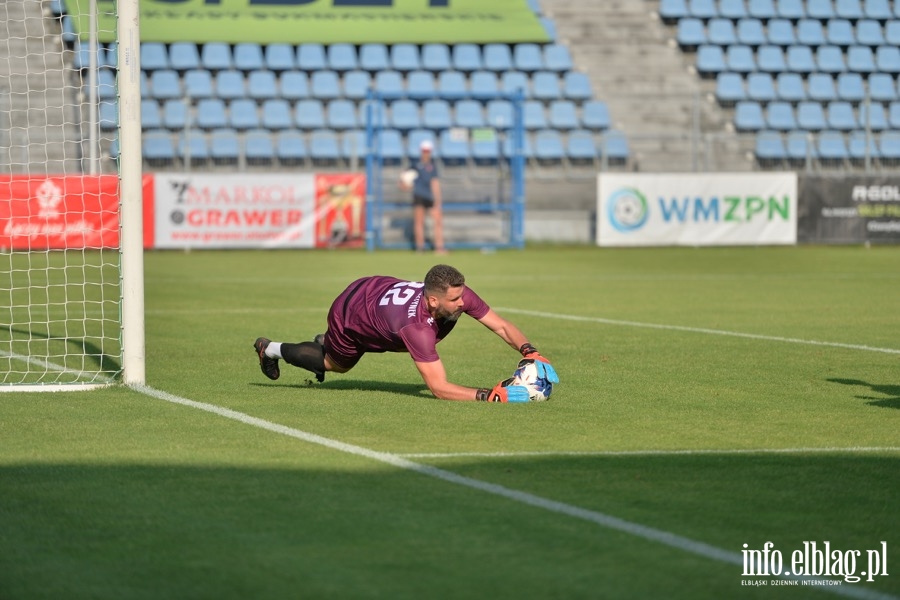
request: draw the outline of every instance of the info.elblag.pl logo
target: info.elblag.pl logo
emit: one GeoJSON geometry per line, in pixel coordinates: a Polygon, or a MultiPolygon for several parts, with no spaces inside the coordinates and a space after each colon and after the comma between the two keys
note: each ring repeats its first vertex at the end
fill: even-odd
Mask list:
{"type": "Polygon", "coordinates": [[[634,188],[621,188],[610,195],[608,201],[607,212],[610,223],[615,229],[621,232],[631,232],[641,227],[646,223],[648,216],[648,204],[644,195],[638,190],[634,188]]]}
{"type": "Polygon", "coordinates": [[[844,583],[856,583],[862,580],[872,582],[877,577],[888,576],[887,559],[887,542],[881,540],[879,548],[860,550],[855,549],[843,550],[832,547],[830,542],[803,541],[802,548],[793,550],[787,557],[770,542],[766,542],[761,549],[750,549],[747,544],[743,544],[743,577],[779,577],[785,580],[743,580],[741,585],[816,585],[825,586],[840,585],[844,583]]]}

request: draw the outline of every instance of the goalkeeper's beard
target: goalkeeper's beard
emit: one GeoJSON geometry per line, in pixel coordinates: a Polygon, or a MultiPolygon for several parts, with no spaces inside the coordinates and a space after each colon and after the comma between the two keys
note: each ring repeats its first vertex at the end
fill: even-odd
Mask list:
{"type": "Polygon", "coordinates": [[[442,319],[448,321],[457,321],[462,312],[461,308],[459,311],[452,312],[448,311],[440,307],[438,307],[435,312],[434,319],[442,319]]]}

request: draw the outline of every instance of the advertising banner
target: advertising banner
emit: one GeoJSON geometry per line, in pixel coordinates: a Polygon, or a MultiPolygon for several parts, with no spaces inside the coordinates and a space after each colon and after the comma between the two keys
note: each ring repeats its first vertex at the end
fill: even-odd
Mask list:
{"type": "Polygon", "coordinates": [[[366,226],[365,221],[365,176],[361,174],[316,174],[316,247],[362,247],[365,243],[366,226]]]}
{"type": "Polygon", "coordinates": [[[800,184],[800,195],[801,201],[798,219],[798,240],[805,243],[900,243],[900,176],[866,176],[847,175],[839,178],[807,176],[802,178],[800,184]]]}
{"type": "MultiPolygon", "coordinates": [[[[180,41],[206,42],[210,41],[300,44],[304,42],[361,44],[372,42],[391,44],[403,42],[424,44],[428,43],[549,42],[549,37],[535,14],[526,0],[360,0],[140,0],[141,41],[173,42],[180,41]]],[[[100,42],[115,41],[115,0],[97,0],[100,42]]],[[[69,0],[67,7],[74,17],[77,31],[86,39],[90,20],[88,0],[69,0]]]]}
{"type": "Polygon", "coordinates": [[[795,244],[797,237],[797,178],[795,173],[749,173],[679,174],[601,174],[598,178],[597,243],[601,246],[650,246],[673,245],[695,246],[718,245],[774,245],[795,244]]]}
{"type": "Polygon", "coordinates": [[[0,180],[0,248],[18,250],[103,248],[117,248],[119,243],[118,194],[118,177],[114,175],[88,176],[51,176],[1,175],[0,180]]]}

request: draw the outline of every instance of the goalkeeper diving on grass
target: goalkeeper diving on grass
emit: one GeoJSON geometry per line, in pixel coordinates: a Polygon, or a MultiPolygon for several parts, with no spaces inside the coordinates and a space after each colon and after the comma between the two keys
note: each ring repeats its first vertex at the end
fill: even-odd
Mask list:
{"type": "Polygon", "coordinates": [[[514,384],[513,378],[506,379],[489,388],[470,388],[449,382],[435,345],[450,333],[463,312],[476,319],[522,355],[522,360],[534,361],[539,376],[552,384],[559,381],[556,371],[516,326],[493,311],[465,282],[463,274],[450,265],[436,265],[429,270],[423,282],[413,282],[387,276],[369,276],[354,281],[334,301],[327,315],[327,331],[311,341],[297,343],[275,342],[261,336],[253,344],[263,374],[274,381],[280,377],[279,360],[312,372],[321,383],[327,372],[345,373],[354,367],[365,353],[408,352],[428,388],[436,398],[455,401],[529,402],[529,388],[514,384]]]}

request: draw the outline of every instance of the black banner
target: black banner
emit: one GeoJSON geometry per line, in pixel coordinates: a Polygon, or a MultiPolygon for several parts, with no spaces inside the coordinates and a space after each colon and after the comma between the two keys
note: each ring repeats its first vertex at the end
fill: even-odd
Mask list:
{"type": "Polygon", "coordinates": [[[797,243],[849,244],[866,243],[900,243],[900,175],[849,175],[842,177],[805,176],[801,174],[799,182],[797,243]]]}

